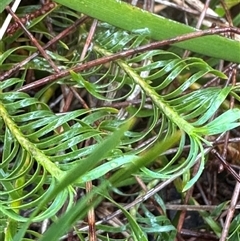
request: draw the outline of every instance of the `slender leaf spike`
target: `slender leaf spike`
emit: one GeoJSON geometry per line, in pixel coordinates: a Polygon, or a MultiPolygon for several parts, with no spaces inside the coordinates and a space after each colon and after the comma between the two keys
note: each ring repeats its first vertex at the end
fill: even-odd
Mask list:
{"type": "MultiPolygon", "coordinates": [[[[196,29],[186,25],[181,24],[172,20],[155,15],[141,9],[128,4],[122,1],[114,0],[99,0],[97,5],[95,1],[89,0],[54,0],[58,3],[102,21],[126,30],[149,37],[156,40],[161,40],[170,38],[196,31],[196,29]]],[[[193,39],[180,43],[174,44],[178,47],[208,56],[233,62],[240,63],[240,41],[236,41],[218,36],[204,36],[206,37],[193,39]]]]}

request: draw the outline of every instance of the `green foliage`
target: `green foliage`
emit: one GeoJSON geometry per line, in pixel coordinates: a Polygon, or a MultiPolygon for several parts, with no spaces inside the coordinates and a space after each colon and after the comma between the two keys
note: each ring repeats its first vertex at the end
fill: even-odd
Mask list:
{"type": "MultiPolygon", "coordinates": [[[[5,241],[34,240],[57,240],[75,226],[78,221],[85,218],[90,208],[98,206],[103,200],[107,200],[122,212],[128,221],[116,228],[104,223],[97,225],[97,229],[106,233],[98,235],[100,240],[114,240],[108,234],[124,232],[135,240],[148,240],[148,235],[152,235],[155,240],[174,240],[177,231],[167,216],[164,202],[157,193],[155,199],[164,212],[157,215],[147,208],[144,203],[129,211],[113,199],[112,193],[122,193],[121,188],[137,183],[134,176],[138,176],[154,189],[158,182],[179,180],[176,188],[181,192],[185,192],[197,182],[205,167],[205,153],[204,146],[212,146],[205,136],[221,134],[239,126],[240,112],[239,108],[225,110],[230,95],[239,99],[238,88],[222,84],[228,77],[198,56],[184,59],[173,51],[156,49],[144,52],[103,65],[98,66],[78,73],[70,69],[70,75],[42,88],[33,96],[16,90],[25,84],[25,78],[29,69],[34,70],[40,76],[54,73],[49,64],[43,57],[38,57],[27,63],[22,69],[20,77],[10,78],[0,83],[0,138],[2,146],[0,169],[0,239],[5,241]],[[83,91],[102,107],[86,108],[81,107],[64,113],[55,113],[48,105],[57,88],[67,86],[83,91]],[[41,222],[48,219],[52,222],[44,234],[33,231],[30,226],[36,222],[41,222]],[[97,183],[89,193],[75,200],[76,189],[85,189],[85,183],[92,181],[97,183]],[[214,77],[219,78],[220,85],[215,87],[199,88],[201,84],[214,77]],[[125,108],[113,108],[114,104],[126,102],[131,103],[125,108]],[[199,161],[197,173],[192,177],[190,169],[199,161]],[[177,150],[170,156],[166,155],[166,151],[175,146],[177,150]],[[134,105],[136,97],[141,101],[134,105]],[[188,143],[189,149],[183,150],[188,143]]],[[[152,39],[162,39],[193,31],[190,27],[159,17],[118,1],[109,0],[101,1],[97,4],[92,1],[67,1],[63,0],[58,2],[109,23],[100,23],[91,48],[83,61],[87,63],[94,58],[107,57],[115,53],[144,45],[152,39]],[[124,12],[125,21],[116,18],[112,13],[113,8],[121,19],[124,12]],[[138,21],[129,23],[133,14],[138,21]],[[141,24],[148,25],[147,31],[141,24]],[[156,31],[160,24],[163,29],[156,31]]],[[[221,37],[211,36],[199,47],[197,38],[175,46],[215,57],[240,63],[239,55],[235,53],[240,43],[221,37]],[[227,49],[222,50],[223,44],[227,49]]],[[[59,69],[68,69],[78,64],[82,46],[76,41],[77,37],[73,36],[69,43],[60,42],[56,52],[48,51],[49,56],[58,64],[59,69]]],[[[35,52],[37,48],[23,44],[17,47],[11,46],[0,55],[0,67],[2,71],[11,69],[16,63],[26,58],[27,54],[20,55],[16,52],[30,53],[35,52]]],[[[53,24],[59,28],[69,26],[80,14],[67,8],[56,8],[53,13],[53,24]]],[[[34,32],[50,38],[48,30],[41,21],[44,17],[39,17],[28,26],[34,32]]],[[[213,215],[209,217],[207,212],[200,212],[209,227],[219,236],[220,228],[213,215]]],[[[19,38],[21,31],[5,38],[3,42],[8,46],[19,38]]],[[[237,237],[234,228],[238,229],[238,215],[231,226],[231,237],[237,237]]],[[[85,33],[81,36],[85,41],[88,25],[79,30],[85,33]]],[[[85,232],[79,231],[79,236],[84,241],[85,232]]],[[[216,212],[223,209],[222,205],[216,212]]]]}
{"type": "MultiPolygon", "coordinates": [[[[130,5],[120,0],[99,0],[97,5],[93,0],[54,0],[58,3],[88,15],[102,21],[137,34],[148,36],[153,39],[158,40],[167,39],[195,31],[196,29],[186,25],[175,22],[170,19],[164,18],[130,5]]],[[[217,36],[206,36],[203,38],[198,38],[175,44],[178,47],[209,56],[235,62],[240,63],[240,56],[239,54],[240,42],[217,36]]]]}
{"type": "Polygon", "coordinates": [[[240,215],[238,214],[234,219],[231,224],[230,229],[229,241],[232,241],[240,238],[240,228],[239,221],[240,215]]]}
{"type": "Polygon", "coordinates": [[[12,0],[2,0],[0,4],[0,13],[2,13],[5,8],[12,0]]]}

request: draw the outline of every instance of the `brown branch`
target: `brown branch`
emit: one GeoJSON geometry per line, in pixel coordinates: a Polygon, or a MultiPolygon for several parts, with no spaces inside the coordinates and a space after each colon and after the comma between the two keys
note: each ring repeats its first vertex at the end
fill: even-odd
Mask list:
{"type": "MultiPolygon", "coordinates": [[[[74,31],[78,25],[79,25],[86,21],[88,18],[89,17],[85,16],[76,21],[74,24],[64,30],[59,34],[52,39],[45,45],[41,48],[44,49],[44,50],[48,48],[64,37],[68,34],[74,31]]],[[[10,77],[19,70],[25,65],[33,59],[39,55],[39,52],[35,52],[24,60],[16,64],[9,70],[4,73],[0,76],[0,81],[3,81],[9,78],[10,77]]]]}
{"type": "Polygon", "coordinates": [[[19,24],[19,25],[27,35],[32,43],[33,43],[42,55],[48,62],[52,68],[53,68],[56,73],[58,73],[61,71],[58,68],[49,56],[44,50],[42,47],[34,37],[26,28],[19,18],[18,17],[12,10],[8,5],[6,8],[6,9],[12,16],[14,18],[15,22],[19,24]]]}
{"type": "MultiPolygon", "coordinates": [[[[20,18],[20,22],[23,24],[25,24],[33,19],[45,14],[55,7],[56,5],[57,4],[51,1],[46,1],[44,5],[39,9],[31,13],[25,15],[24,17],[20,18]]],[[[21,26],[19,22],[16,22],[10,25],[9,26],[7,30],[7,34],[11,35],[15,33],[14,32],[18,30],[21,26]]]]}
{"type": "Polygon", "coordinates": [[[240,177],[233,169],[220,154],[214,149],[211,150],[211,151],[221,162],[226,170],[230,172],[237,181],[240,182],[240,177]]]}
{"type": "Polygon", "coordinates": [[[150,50],[159,48],[160,47],[177,43],[192,39],[210,35],[214,35],[222,33],[230,32],[240,34],[240,29],[235,27],[228,27],[224,28],[217,28],[200,31],[194,32],[195,33],[190,33],[175,37],[165,40],[155,42],[142,46],[132,49],[107,56],[98,59],[82,64],[80,64],[68,70],[65,70],[58,74],[54,74],[36,81],[32,83],[26,85],[18,89],[18,91],[27,91],[44,85],[65,77],[69,75],[71,70],[75,72],[79,72],[99,65],[105,64],[109,62],[124,58],[135,54],[150,50]]]}

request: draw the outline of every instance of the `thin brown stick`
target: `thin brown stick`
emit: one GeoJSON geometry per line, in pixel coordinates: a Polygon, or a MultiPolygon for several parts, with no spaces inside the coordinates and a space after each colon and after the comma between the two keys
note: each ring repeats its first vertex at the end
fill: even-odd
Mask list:
{"type": "Polygon", "coordinates": [[[226,170],[228,170],[239,183],[240,181],[240,177],[232,168],[220,154],[214,149],[211,150],[211,151],[221,162],[224,166],[226,170]]]}
{"type": "MultiPolygon", "coordinates": [[[[227,20],[229,24],[229,26],[234,26],[233,23],[231,15],[229,10],[225,1],[221,0],[220,1],[220,2],[223,7],[226,17],[227,20]]],[[[233,34],[232,36],[231,34],[231,38],[234,38],[233,34]]]]}
{"type": "MultiPolygon", "coordinates": [[[[88,212],[88,218],[89,232],[88,230],[89,234],[89,241],[97,241],[96,233],[95,216],[94,208],[90,208],[88,212]]],[[[89,193],[92,191],[92,182],[90,181],[88,182],[87,182],[85,186],[86,186],[86,192],[89,193]]],[[[92,200],[88,201],[91,203],[92,200]]]]}
{"type": "MultiPolygon", "coordinates": [[[[24,17],[20,18],[20,20],[22,24],[25,24],[29,21],[33,20],[33,19],[45,14],[54,8],[57,4],[51,1],[45,1],[44,5],[39,9],[31,13],[26,14],[24,17]]],[[[14,23],[9,25],[9,26],[7,30],[7,34],[11,35],[12,34],[20,28],[21,26],[18,21],[14,23]]]]}
{"type": "MultiPolygon", "coordinates": [[[[182,12],[192,14],[190,15],[200,16],[201,13],[199,11],[189,8],[191,7],[186,7],[181,5],[170,2],[166,0],[155,0],[156,3],[159,3],[165,6],[166,6],[177,9],[182,12]]],[[[206,13],[206,18],[212,22],[216,23],[219,26],[226,26],[226,21],[225,19],[218,16],[216,16],[206,13]]]]}
{"type": "Polygon", "coordinates": [[[95,19],[92,24],[87,38],[81,54],[80,61],[82,61],[85,57],[89,48],[91,47],[93,36],[94,36],[98,21],[98,20],[95,19]]]}
{"type": "MultiPolygon", "coordinates": [[[[92,39],[94,35],[97,25],[98,21],[96,20],[94,20],[91,27],[87,38],[84,45],[80,58],[79,62],[83,61],[87,53],[87,52],[91,45],[92,39]]],[[[68,104],[69,103],[71,103],[73,99],[73,96],[75,96],[80,102],[85,109],[89,109],[88,105],[87,104],[81,96],[80,96],[75,87],[70,87],[71,92],[69,94],[67,97],[68,104]]],[[[65,109],[66,111],[66,108],[65,109]]]]}
{"type": "Polygon", "coordinates": [[[50,76],[43,78],[32,83],[26,85],[18,89],[18,91],[26,91],[37,88],[44,85],[52,82],[58,79],[63,78],[69,75],[69,71],[71,70],[75,72],[79,72],[90,68],[123,58],[139,53],[149,50],[155,49],[163,46],[170,45],[176,43],[181,42],[195,38],[211,35],[214,35],[222,33],[231,32],[238,34],[240,34],[240,29],[235,27],[225,27],[227,28],[206,29],[208,30],[199,31],[192,33],[182,35],[165,40],[155,42],[142,46],[132,49],[100,58],[83,64],[80,64],[68,70],[64,70],[59,74],[50,75],[50,76]]]}
{"type": "MultiPolygon", "coordinates": [[[[67,35],[75,30],[77,26],[85,22],[89,17],[85,16],[77,20],[76,21],[74,24],[64,30],[59,34],[52,39],[45,45],[41,48],[44,50],[48,48],[52,45],[54,44],[67,35]]],[[[21,68],[33,59],[39,55],[39,52],[35,52],[24,60],[16,64],[9,70],[4,73],[0,76],[0,81],[2,81],[9,78],[21,68]]]]}
{"type": "MultiPolygon", "coordinates": [[[[164,211],[160,205],[158,204],[154,198],[155,197],[150,197],[150,202],[151,200],[152,206],[153,204],[156,210],[157,210],[160,215],[164,215],[164,211]]],[[[148,190],[148,188],[143,181],[139,176],[135,176],[135,178],[137,182],[143,190],[146,193],[148,190]]]]}
{"type": "Polygon", "coordinates": [[[42,47],[34,37],[27,29],[18,17],[12,10],[8,5],[6,8],[6,9],[13,17],[15,21],[19,24],[25,33],[26,33],[30,40],[36,47],[42,55],[48,62],[52,68],[53,68],[56,73],[59,73],[59,69],[58,68],[49,56],[44,50],[42,47]]]}
{"type": "MultiPolygon", "coordinates": [[[[201,26],[204,19],[206,15],[207,9],[208,9],[210,0],[206,0],[205,5],[204,3],[204,7],[199,17],[196,27],[196,29],[200,29],[201,26]]],[[[190,51],[187,50],[187,52],[186,50],[183,56],[183,58],[187,58],[190,54],[190,51]]]]}
{"type": "MultiPolygon", "coordinates": [[[[238,198],[240,194],[240,182],[237,182],[234,190],[230,205],[225,222],[219,241],[226,241],[227,239],[228,233],[229,235],[229,230],[232,219],[236,208],[236,203],[237,205],[238,198]]],[[[240,176],[240,171],[239,174],[240,176]]]]}
{"type": "Polygon", "coordinates": [[[196,27],[198,30],[201,26],[203,21],[206,16],[207,10],[209,6],[211,0],[206,0],[204,6],[204,7],[201,13],[197,23],[196,27]]]}
{"type": "Polygon", "coordinates": [[[181,232],[182,235],[191,237],[193,239],[187,239],[190,241],[190,240],[195,241],[201,240],[218,241],[218,237],[216,235],[209,233],[205,232],[207,231],[201,232],[197,232],[192,230],[182,229],[181,232]]]}
{"type": "MultiPolygon", "coordinates": [[[[240,183],[238,182],[236,182],[235,188],[233,193],[230,205],[230,207],[228,210],[227,216],[225,222],[222,232],[221,236],[220,241],[225,241],[227,238],[232,219],[235,211],[235,209],[238,199],[240,192],[240,183]]],[[[227,153],[227,147],[230,134],[228,131],[225,140],[224,157],[226,157],[227,153]]],[[[236,83],[236,73],[237,75],[236,67],[233,71],[231,78],[232,80],[232,85],[234,86],[236,83]]],[[[230,108],[231,110],[234,106],[234,102],[235,103],[234,99],[231,95],[230,104],[230,108]]],[[[239,173],[240,175],[240,172],[239,173]]]]}
{"type": "MultiPolygon", "coordinates": [[[[96,224],[95,212],[94,207],[93,207],[89,209],[88,214],[88,215],[89,232],[88,233],[89,237],[89,241],[97,241],[96,231],[96,227],[95,222],[96,224]]],[[[92,40],[95,33],[98,21],[98,20],[95,19],[92,24],[87,38],[81,54],[80,61],[82,61],[85,57],[89,48],[91,45],[92,40]]],[[[85,183],[86,188],[86,192],[89,193],[92,191],[93,184],[92,186],[92,181],[89,181],[85,183]]],[[[89,108],[86,103],[84,106],[86,109],[90,109],[89,108]]],[[[77,92],[73,87],[72,89],[73,93],[74,91],[77,92]]],[[[93,200],[88,201],[91,203],[92,201],[93,200]]],[[[84,101],[81,102],[84,103],[84,101]]]]}

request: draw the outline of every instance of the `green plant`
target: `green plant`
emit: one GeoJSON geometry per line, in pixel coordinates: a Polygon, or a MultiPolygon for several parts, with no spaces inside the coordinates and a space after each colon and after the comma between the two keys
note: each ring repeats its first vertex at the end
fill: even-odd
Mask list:
{"type": "MultiPolygon", "coordinates": [[[[106,233],[98,235],[100,240],[114,240],[107,234],[126,232],[126,239],[132,237],[133,240],[148,240],[148,235],[153,235],[154,240],[174,240],[177,231],[174,225],[167,217],[165,204],[159,194],[155,194],[156,202],[164,211],[160,214],[156,215],[143,204],[128,211],[114,200],[112,193],[121,193],[123,189],[136,183],[136,177],[140,177],[152,189],[160,182],[170,183],[176,180],[178,189],[182,192],[189,190],[198,180],[204,169],[206,161],[206,146],[211,147],[212,143],[206,136],[222,134],[239,126],[240,112],[238,107],[227,110],[229,103],[229,96],[240,100],[238,86],[225,85],[226,75],[210,66],[216,64],[216,58],[240,63],[238,51],[240,42],[217,36],[206,36],[202,45],[202,38],[195,38],[175,45],[166,50],[155,49],[140,51],[126,57],[116,58],[113,62],[107,63],[109,56],[146,45],[153,39],[159,40],[186,33],[193,29],[130,6],[120,1],[102,0],[97,5],[91,1],[55,1],[67,7],[57,7],[51,14],[54,26],[61,31],[79,17],[81,12],[108,23],[99,23],[96,33],[85,57],[79,61],[89,29],[88,22],[65,40],[57,45],[57,50],[47,51],[59,69],[67,70],[66,75],[54,82],[48,81],[47,85],[34,92],[34,96],[20,91],[25,85],[28,70],[33,69],[39,79],[57,75],[50,64],[47,60],[39,56],[26,64],[21,70],[19,77],[9,78],[0,83],[0,136],[2,145],[0,177],[1,183],[0,189],[1,193],[0,202],[2,239],[6,241],[31,240],[57,240],[74,227],[80,240],[84,240],[85,231],[78,231],[79,221],[85,218],[89,210],[98,206],[104,199],[122,211],[128,222],[116,228],[106,224],[99,225],[99,230],[106,233]],[[81,105],[73,105],[73,110],[65,112],[50,107],[50,102],[67,86],[71,90],[91,98],[94,107],[83,106],[85,101],[81,101],[81,105]],[[182,48],[212,57],[205,61],[199,57],[189,57],[184,59],[178,55],[182,48]],[[51,223],[44,234],[33,230],[31,226],[49,219],[51,223]],[[85,195],[77,196],[77,189],[85,189],[85,182],[94,182],[95,186],[85,195]],[[219,86],[199,88],[210,79],[219,78],[219,86]],[[106,61],[92,67],[87,66],[93,60],[102,58],[106,61]],[[86,64],[86,68],[79,73],[73,68],[82,64],[86,64]],[[170,156],[165,152],[174,146],[178,150],[170,156]],[[192,177],[190,172],[197,163],[199,167],[192,177]],[[157,27],[160,23],[164,27],[159,34],[157,27]],[[118,13],[119,20],[112,14],[112,9],[118,13]],[[121,104],[126,101],[126,106],[117,107],[114,103],[121,104]],[[132,14],[139,20],[132,23],[132,14]],[[190,144],[187,152],[184,146],[190,144]],[[222,45],[227,46],[223,52],[222,45]],[[66,6],[77,10],[77,13],[66,6]],[[124,21],[119,21],[124,15],[124,21]]],[[[1,70],[11,70],[16,63],[24,59],[26,54],[36,52],[36,48],[25,43],[17,47],[9,45],[21,37],[21,30],[3,39],[1,62],[1,70]],[[24,54],[18,54],[17,50],[23,50],[24,54]]],[[[50,39],[49,31],[42,21],[43,16],[32,21],[30,31],[50,39]]],[[[207,214],[202,212],[210,227],[219,235],[218,225],[207,214]]],[[[135,196],[143,194],[139,191],[135,196]]]]}

